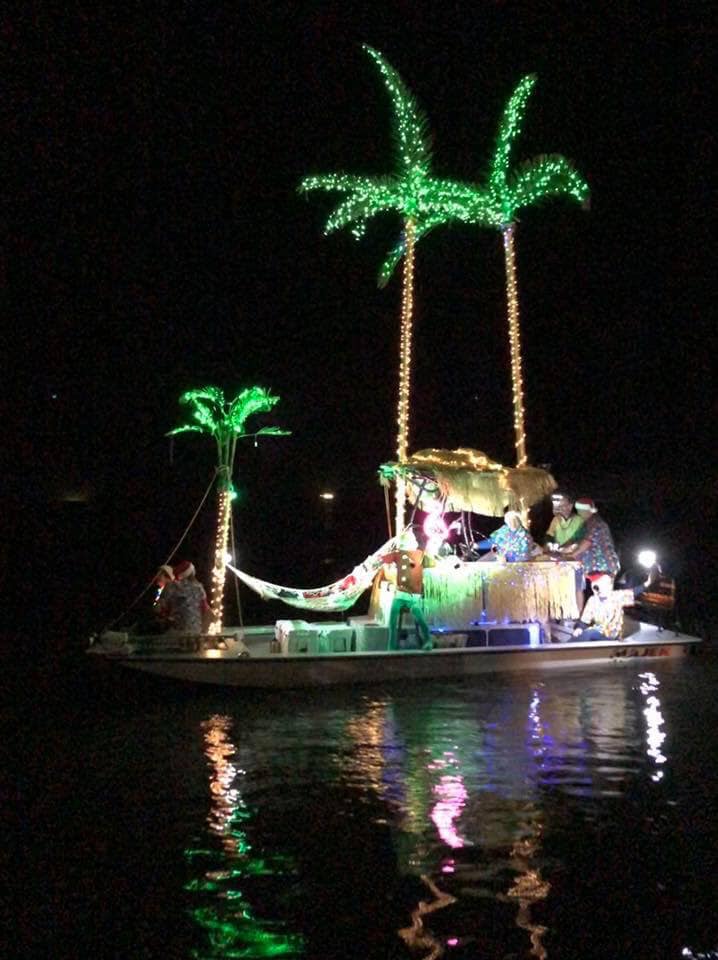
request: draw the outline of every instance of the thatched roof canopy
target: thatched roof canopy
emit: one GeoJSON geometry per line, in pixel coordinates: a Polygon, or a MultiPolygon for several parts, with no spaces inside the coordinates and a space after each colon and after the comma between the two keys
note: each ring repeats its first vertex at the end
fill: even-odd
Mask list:
{"type": "Polygon", "coordinates": [[[407,494],[411,502],[424,509],[423,501],[435,500],[437,493],[445,500],[445,511],[450,512],[470,511],[487,516],[502,516],[505,508],[526,509],[556,489],[557,485],[551,473],[536,467],[505,467],[493,461],[481,451],[468,448],[460,448],[456,450],[428,449],[412,454],[404,464],[386,463],[379,470],[384,481],[403,474],[407,482],[407,494]]]}

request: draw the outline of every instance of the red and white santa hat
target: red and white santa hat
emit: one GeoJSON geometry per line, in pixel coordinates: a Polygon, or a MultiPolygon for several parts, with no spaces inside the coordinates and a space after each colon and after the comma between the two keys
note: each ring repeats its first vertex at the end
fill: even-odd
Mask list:
{"type": "Polygon", "coordinates": [[[582,510],[593,513],[597,513],[597,508],[594,501],[590,498],[586,497],[581,497],[576,500],[575,505],[576,510],[582,510]]]}
{"type": "Polygon", "coordinates": [[[179,581],[186,579],[195,575],[195,566],[190,562],[185,560],[174,566],[174,578],[179,581]]]}
{"type": "Polygon", "coordinates": [[[595,584],[603,577],[608,577],[612,580],[609,574],[604,571],[596,571],[586,574],[586,578],[591,585],[595,584]]]}

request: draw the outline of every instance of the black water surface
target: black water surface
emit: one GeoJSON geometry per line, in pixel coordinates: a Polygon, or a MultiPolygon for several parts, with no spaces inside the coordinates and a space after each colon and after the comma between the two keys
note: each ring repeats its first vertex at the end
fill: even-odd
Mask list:
{"type": "Polygon", "coordinates": [[[4,734],[19,760],[19,846],[11,861],[13,948],[21,957],[189,958],[305,957],[309,960],[449,957],[459,960],[700,957],[718,949],[718,799],[714,785],[718,763],[718,660],[703,656],[682,662],[620,663],[591,670],[493,676],[470,681],[274,694],[184,688],[140,677],[62,670],[35,676],[19,725],[4,734]]]}

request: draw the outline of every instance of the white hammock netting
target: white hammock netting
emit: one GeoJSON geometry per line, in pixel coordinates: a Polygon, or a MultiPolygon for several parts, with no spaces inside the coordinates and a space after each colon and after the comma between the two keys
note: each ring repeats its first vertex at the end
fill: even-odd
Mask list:
{"type": "Polygon", "coordinates": [[[344,578],[324,587],[304,589],[277,585],[252,576],[227,563],[227,566],[240,580],[266,600],[279,600],[294,607],[319,611],[343,611],[352,606],[363,592],[371,585],[376,574],[382,565],[382,558],[391,551],[396,539],[391,538],[361,564],[357,566],[344,578]]]}

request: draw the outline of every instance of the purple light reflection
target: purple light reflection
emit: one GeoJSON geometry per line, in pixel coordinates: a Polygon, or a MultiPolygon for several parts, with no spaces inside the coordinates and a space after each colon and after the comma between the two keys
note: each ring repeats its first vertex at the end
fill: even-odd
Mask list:
{"type": "MultiPolygon", "coordinates": [[[[435,825],[442,840],[449,846],[454,849],[462,848],[465,844],[464,839],[457,833],[454,823],[460,815],[468,797],[462,776],[448,773],[442,775],[433,789],[434,794],[438,799],[431,811],[431,818],[435,825]]],[[[429,769],[446,769],[447,766],[456,764],[456,757],[448,750],[444,755],[445,759],[440,760],[430,765],[429,769]]]]}

